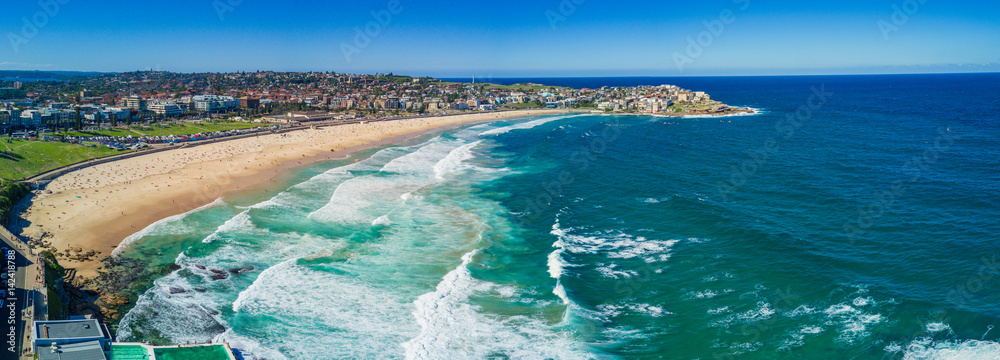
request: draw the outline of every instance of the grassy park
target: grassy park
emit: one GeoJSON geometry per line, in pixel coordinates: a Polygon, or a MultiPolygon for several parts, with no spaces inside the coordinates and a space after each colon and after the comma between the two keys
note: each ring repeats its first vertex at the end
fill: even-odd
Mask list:
{"type": "Polygon", "coordinates": [[[103,129],[99,130],[70,131],[60,133],[57,135],[72,136],[106,136],[117,137],[132,136],[136,137],[147,136],[168,136],[173,135],[180,136],[201,133],[258,127],[267,125],[239,122],[203,122],[201,123],[173,123],[146,125],[136,125],[126,128],[103,129]]]}
{"type": "Polygon", "coordinates": [[[63,166],[91,159],[120,153],[121,152],[105,147],[90,147],[60,142],[10,139],[0,139],[0,178],[11,180],[23,179],[37,174],[63,166]]]}

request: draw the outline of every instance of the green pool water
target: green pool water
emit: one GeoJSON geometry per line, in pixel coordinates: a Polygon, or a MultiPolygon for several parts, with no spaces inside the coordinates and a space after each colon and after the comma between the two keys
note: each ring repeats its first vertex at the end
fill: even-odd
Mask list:
{"type": "Polygon", "coordinates": [[[181,348],[174,348],[154,349],[155,356],[157,360],[228,360],[229,357],[224,347],[219,344],[214,346],[205,346],[181,348]]]}
{"type": "Polygon", "coordinates": [[[144,347],[128,345],[123,346],[119,345],[112,345],[111,360],[141,360],[150,359],[148,352],[144,347]]]}
{"type": "Polygon", "coordinates": [[[131,345],[113,345],[111,360],[144,360],[148,359],[163,360],[228,360],[229,356],[224,347],[220,345],[191,347],[183,348],[171,348],[153,349],[154,356],[150,355],[147,349],[141,346],[131,345]]]}

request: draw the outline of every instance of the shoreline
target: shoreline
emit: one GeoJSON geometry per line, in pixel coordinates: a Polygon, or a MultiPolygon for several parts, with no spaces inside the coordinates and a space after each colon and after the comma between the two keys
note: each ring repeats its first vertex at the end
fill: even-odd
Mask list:
{"type": "Polygon", "coordinates": [[[95,165],[69,172],[54,179],[42,190],[29,198],[29,205],[17,214],[17,229],[11,230],[30,240],[35,247],[56,248],[60,262],[64,267],[75,269],[80,276],[92,278],[100,267],[100,259],[115,252],[123,242],[159,220],[189,212],[234,194],[246,191],[268,191],[268,186],[279,183],[294,170],[322,161],[342,159],[372,148],[403,142],[420,136],[473,124],[524,117],[565,113],[565,110],[524,110],[500,113],[470,114],[415,118],[307,128],[284,133],[255,136],[136,156],[95,165]]]}

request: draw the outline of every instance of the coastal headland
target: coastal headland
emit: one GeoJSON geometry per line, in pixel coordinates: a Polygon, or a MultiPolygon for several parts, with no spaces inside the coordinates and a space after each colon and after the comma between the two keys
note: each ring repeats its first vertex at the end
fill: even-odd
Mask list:
{"type": "Polygon", "coordinates": [[[288,170],[321,161],[344,158],[357,151],[407,140],[425,134],[463,125],[521,117],[562,113],[566,110],[522,110],[383,121],[322,127],[278,134],[269,134],[159,152],[87,167],[58,177],[32,198],[30,206],[20,215],[23,226],[21,234],[38,246],[55,250],[62,265],[75,270],[78,276],[88,277],[96,275],[101,258],[112,254],[123,240],[159,220],[204,206],[232,192],[265,189],[273,185],[288,170]]]}

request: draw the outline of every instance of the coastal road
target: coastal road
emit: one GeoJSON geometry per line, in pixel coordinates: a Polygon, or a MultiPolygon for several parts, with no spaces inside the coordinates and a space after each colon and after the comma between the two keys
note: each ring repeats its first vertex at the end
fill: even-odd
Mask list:
{"type": "Polygon", "coordinates": [[[30,292],[25,289],[29,287],[25,280],[29,271],[28,266],[33,265],[30,259],[23,251],[24,247],[12,242],[9,236],[3,236],[3,241],[0,245],[3,268],[0,272],[0,277],[3,294],[0,298],[0,314],[3,320],[3,324],[0,328],[3,335],[3,345],[0,351],[0,360],[15,359],[20,359],[25,341],[25,310],[27,302],[27,296],[30,292]]]}

